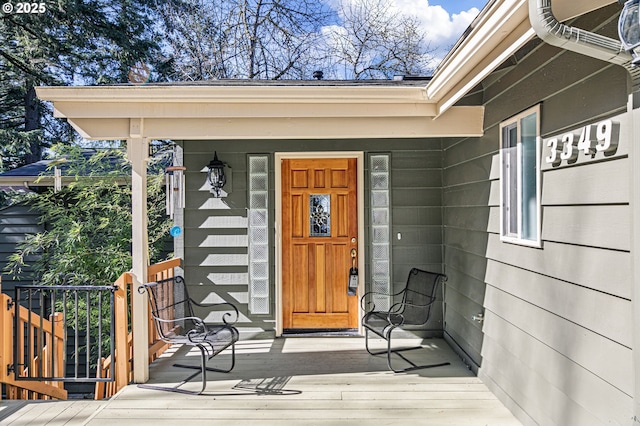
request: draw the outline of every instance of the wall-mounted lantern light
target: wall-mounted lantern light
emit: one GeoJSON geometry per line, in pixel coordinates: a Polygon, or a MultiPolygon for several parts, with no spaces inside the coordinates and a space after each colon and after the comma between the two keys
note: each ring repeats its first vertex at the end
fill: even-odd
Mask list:
{"type": "Polygon", "coordinates": [[[221,191],[226,182],[226,177],[224,171],[225,164],[217,158],[217,152],[214,152],[214,158],[208,165],[207,180],[211,187],[210,191],[215,198],[220,198],[221,191]]]}
{"type": "Polygon", "coordinates": [[[633,58],[632,64],[638,66],[640,62],[640,0],[629,0],[625,2],[623,0],[619,0],[619,4],[624,2],[624,7],[619,17],[618,28],[619,36],[624,48],[632,54],[633,58]]]}

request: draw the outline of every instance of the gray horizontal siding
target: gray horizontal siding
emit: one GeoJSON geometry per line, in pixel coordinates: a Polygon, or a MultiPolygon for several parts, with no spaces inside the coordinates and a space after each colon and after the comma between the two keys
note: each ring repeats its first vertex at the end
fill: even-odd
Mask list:
{"type": "Polygon", "coordinates": [[[33,284],[32,269],[29,265],[31,261],[38,259],[36,255],[26,257],[27,265],[19,276],[14,277],[4,271],[8,264],[9,257],[17,251],[20,243],[24,241],[27,235],[42,232],[43,228],[39,223],[40,217],[38,213],[34,211],[27,205],[20,204],[0,209],[0,274],[2,281],[2,291],[6,293],[11,293],[15,285],[28,285],[33,284]]]}
{"type": "MultiPolygon", "coordinates": [[[[185,211],[185,274],[195,296],[200,299],[216,296],[236,303],[247,320],[247,325],[268,330],[273,329],[275,316],[275,243],[277,237],[273,228],[275,207],[273,164],[270,165],[270,260],[271,306],[269,315],[253,315],[248,311],[247,252],[247,153],[269,153],[272,161],[274,152],[333,151],[363,151],[367,153],[385,152],[391,154],[391,216],[392,284],[395,290],[404,286],[410,269],[415,267],[436,272],[442,271],[443,256],[442,243],[442,153],[440,140],[410,140],[295,141],[184,141],[184,163],[187,168],[187,205],[185,211]],[[205,184],[205,174],[201,171],[213,156],[215,149],[221,161],[228,164],[233,181],[224,188],[230,190],[229,196],[221,200],[212,199],[205,184]]],[[[442,312],[440,306],[432,312],[434,320],[426,327],[430,329],[442,328],[442,312]]],[[[369,223],[370,213],[367,194],[365,197],[365,228],[369,223]]],[[[365,275],[370,272],[369,251],[367,246],[365,275]]],[[[368,187],[368,165],[365,160],[365,194],[368,187]]]]}
{"type": "MultiPolygon", "coordinates": [[[[538,308],[554,314],[563,319],[578,325],[587,330],[601,335],[605,339],[611,340],[627,347],[631,347],[632,331],[628,325],[631,321],[631,304],[629,300],[616,297],[571,283],[534,273],[518,267],[489,260],[487,267],[486,283],[490,286],[487,290],[487,298],[495,291],[505,292],[515,298],[523,300],[538,308]]],[[[524,317],[528,320],[533,321],[537,320],[536,316],[528,318],[524,317]]],[[[496,310],[495,314],[501,314],[501,310],[496,310]]]]}
{"type": "Polygon", "coordinates": [[[632,352],[630,348],[610,339],[602,339],[598,331],[589,330],[575,322],[565,321],[562,315],[558,314],[558,308],[544,309],[503,290],[495,290],[487,293],[486,303],[490,312],[500,312],[502,316],[493,320],[488,320],[488,327],[493,325],[494,321],[498,323],[505,322],[512,324],[533,338],[538,340],[599,377],[605,382],[616,385],[619,390],[629,395],[633,393],[633,378],[629,373],[627,367],[631,361],[632,352]],[[535,321],[528,320],[532,317],[536,317],[535,321]],[[583,350],[590,347],[589,351],[583,350]]]}
{"type": "Polygon", "coordinates": [[[443,221],[446,271],[448,278],[445,296],[445,330],[449,338],[474,371],[482,364],[481,350],[483,337],[480,323],[471,319],[475,315],[482,313],[485,289],[484,279],[486,268],[487,229],[490,216],[489,204],[491,195],[491,187],[490,178],[494,162],[493,157],[497,147],[494,142],[495,132],[489,129],[482,138],[472,138],[453,141],[444,144],[444,156],[443,221]]]}
{"type": "Polygon", "coordinates": [[[544,173],[544,181],[542,193],[542,202],[545,206],[564,205],[618,204],[628,204],[630,195],[629,164],[628,157],[614,161],[607,161],[593,164],[588,167],[567,167],[549,171],[544,173]],[[565,189],[561,191],[557,188],[565,189]]]}
{"type": "Polygon", "coordinates": [[[493,312],[487,312],[487,321],[491,326],[485,325],[485,344],[483,350],[484,364],[480,377],[488,375],[539,424],[552,425],[594,425],[615,423],[624,425],[628,422],[631,409],[631,400],[628,396],[551,348],[528,335],[508,322],[495,319],[493,312]],[[507,347],[503,342],[510,342],[507,347]]]}
{"type": "Polygon", "coordinates": [[[491,259],[508,264],[513,264],[540,276],[545,275],[576,284],[600,292],[627,299],[631,299],[631,255],[627,252],[619,252],[599,248],[549,242],[543,242],[543,250],[533,249],[520,245],[502,243],[497,234],[489,234],[487,250],[491,259]]]}
{"type": "MultiPolygon", "coordinates": [[[[483,88],[486,132],[484,138],[445,142],[444,185],[444,227],[445,266],[450,279],[446,301],[446,327],[452,340],[464,351],[472,354],[478,343],[467,318],[475,307],[470,301],[480,304],[485,313],[479,375],[504,403],[526,424],[573,425],[628,424],[632,418],[633,371],[631,322],[630,169],[626,118],[619,115],[626,110],[627,76],[622,68],[532,41],[518,55],[518,64],[487,80],[483,88]],[[499,125],[503,120],[540,103],[542,136],[548,138],[611,118],[621,123],[620,144],[614,156],[584,157],[577,164],[554,166],[542,162],[542,248],[534,248],[500,241],[500,194],[499,125]]],[[[595,23],[610,22],[604,31],[615,31],[615,7],[611,6],[578,19],[587,28],[595,23]]]]}
{"type": "Polygon", "coordinates": [[[626,205],[604,205],[590,206],[580,205],[578,206],[547,206],[543,207],[544,227],[542,235],[543,240],[611,249],[630,251],[630,232],[631,222],[630,207],[626,205]]]}
{"type": "Polygon", "coordinates": [[[463,295],[476,303],[475,308],[484,304],[485,292],[485,283],[483,279],[477,279],[466,274],[465,271],[457,269],[452,265],[447,264],[447,273],[448,279],[446,288],[453,290],[463,295]]]}

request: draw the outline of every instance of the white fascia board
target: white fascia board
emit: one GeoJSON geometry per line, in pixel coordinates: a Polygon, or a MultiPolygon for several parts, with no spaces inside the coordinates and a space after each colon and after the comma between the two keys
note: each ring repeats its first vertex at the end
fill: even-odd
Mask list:
{"type": "Polygon", "coordinates": [[[477,64],[490,57],[501,56],[502,52],[498,52],[496,48],[504,38],[511,34],[515,29],[520,28],[523,21],[528,20],[528,5],[527,0],[505,0],[496,2],[480,16],[476,26],[456,48],[454,52],[447,56],[426,88],[429,99],[440,103],[443,98],[447,97],[450,91],[462,82],[476,79],[479,74],[487,74],[493,71],[484,69],[480,70],[476,69],[477,64]]]}
{"type": "Polygon", "coordinates": [[[132,117],[153,118],[254,118],[309,117],[314,118],[333,117],[432,117],[436,115],[436,103],[422,101],[418,102],[409,100],[403,103],[361,103],[357,102],[289,103],[269,103],[263,102],[247,103],[194,101],[190,103],[157,101],[126,102],[109,100],[102,102],[94,102],[81,100],[69,101],[55,101],[55,116],[61,118],[128,118],[132,117]]]}
{"type": "Polygon", "coordinates": [[[446,111],[460,99],[468,93],[502,63],[519,49],[527,42],[535,36],[535,31],[531,28],[523,34],[519,35],[513,42],[507,42],[504,50],[495,50],[501,54],[491,57],[485,57],[483,61],[479,65],[479,69],[476,73],[469,74],[469,78],[460,82],[447,93],[447,96],[443,97],[440,101],[438,109],[441,113],[446,111]]]}
{"type": "Polygon", "coordinates": [[[37,87],[36,91],[40,99],[55,102],[65,101],[102,102],[149,102],[190,103],[198,102],[215,103],[310,103],[314,104],[321,103],[347,104],[360,103],[379,103],[388,104],[414,102],[428,102],[424,87],[414,86],[292,86],[268,86],[238,85],[228,86],[202,85],[181,85],[105,86],[57,87],[37,87]]]}
{"type": "MultiPolygon", "coordinates": [[[[535,36],[529,20],[528,9],[529,0],[497,0],[484,9],[473,24],[471,31],[463,37],[439,66],[433,78],[426,86],[428,98],[438,103],[438,114],[442,113],[470,91],[513,53],[535,36]],[[510,43],[504,44],[509,39],[510,43]]],[[[553,0],[553,10],[555,15],[561,22],[616,2],[616,0],[553,0]]]]}

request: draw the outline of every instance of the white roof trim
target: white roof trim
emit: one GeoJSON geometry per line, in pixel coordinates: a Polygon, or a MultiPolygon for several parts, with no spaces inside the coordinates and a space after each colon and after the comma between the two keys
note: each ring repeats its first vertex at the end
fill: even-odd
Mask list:
{"type": "Polygon", "coordinates": [[[156,139],[280,139],[375,138],[408,138],[454,136],[482,136],[484,108],[480,107],[457,107],[444,117],[435,120],[437,105],[426,97],[425,87],[416,86],[291,86],[281,85],[257,86],[248,84],[228,86],[203,85],[113,86],[83,87],[39,87],[36,92],[41,99],[54,102],[54,116],[67,119],[82,136],[89,139],[120,139],[132,137],[130,120],[142,120],[142,134],[134,136],[156,139]]]}
{"type": "MultiPolygon", "coordinates": [[[[472,24],[468,33],[460,40],[438,68],[432,79],[426,86],[428,99],[438,104],[438,115],[444,112],[470,91],[513,53],[535,36],[529,20],[528,7],[528,0],[495,0],[484,9],[472,24]]],[[[555,16],[562,21],[594,10],[615,2],[617,0],[554,0],[553,4],[555,16]]]]}

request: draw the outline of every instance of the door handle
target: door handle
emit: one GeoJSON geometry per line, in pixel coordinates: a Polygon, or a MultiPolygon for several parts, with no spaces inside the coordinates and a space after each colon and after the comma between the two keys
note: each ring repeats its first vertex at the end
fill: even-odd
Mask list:
{"type": "Polygon", "coordinates": [[[358,276],[358,270],[356,265],[357,263],[356,259],[357,255],[357,250],[353,247],[350,252],[352,260],[352,266],[350,269],[349,274],[348,287],[347,292],[349,296],[354,296],[357,294],[358,276]]]}

